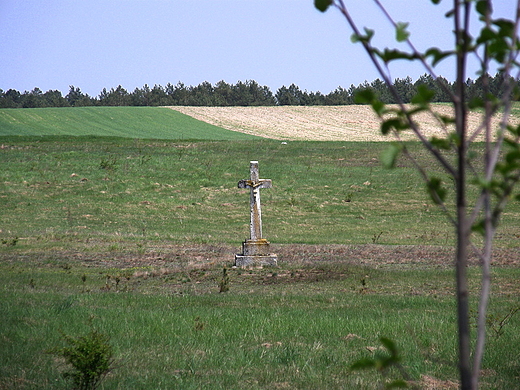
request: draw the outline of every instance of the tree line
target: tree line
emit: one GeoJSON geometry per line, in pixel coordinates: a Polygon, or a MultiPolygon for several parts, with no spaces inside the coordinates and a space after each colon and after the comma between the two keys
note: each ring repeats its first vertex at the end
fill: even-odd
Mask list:
{"type": "MultiPolygon", "coordinates": [[[[187,86],[180,82],[175,85],[169,83],[164,87],[156,84],[151,88],[147,85],[130,92],[121,86],[108,90],[104,88],[98,96],[94,97],[82,92],[79,87],[71,86],[67,95],[63,96],[59,90],[51,90],[44,92],[38,88],[22,93],[12,88],[6,91],[0,90],[0,108],[30,108],[96,106],[234,106],[315,105],[346,105],[355,104],[355,94],[362,90],[370,89],[386,104],[396,103],[396,99],[386,84],[380,78],[370,82],[366,81],[356,86],[352,85],[347,89],[339,87],[327,94],[302,90],[296,85],[282,86],[273,94],[269,87],[260,85],[254,80],[239,81],[235,84],[229,84],[224,81],[219,81],[214,85],[206,81],[196,86],[187,86]]],[[[433,102],[451,102],[447,91],[453,91],[455,84],[442,77],[436,79],[425,73],[414,82],[411,77],[397,78],[392,82],[395,90],[404,103],[409,103],[417,91],[418,85],[424,85],[434,92],[433,102]]],[[[488,76],[488,86],[484,87],[484,76],[474,79],[466,79],[467,99],[483,98],[486,88],[494,97],[502,97],[501,85],[504,77],[500,72],[493,76],[488,76]]],[[[511,79],[520,89],[520,79],[511,79]]],[[[519,97],[513,97],[516,101],[519,97]]]]}

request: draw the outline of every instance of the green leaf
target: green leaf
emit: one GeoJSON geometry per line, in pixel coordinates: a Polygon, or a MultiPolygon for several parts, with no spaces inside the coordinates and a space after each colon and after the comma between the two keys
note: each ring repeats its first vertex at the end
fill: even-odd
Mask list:
{"type": "Polygon", "coordinates": [[[396,39],[398,42],[402,42],[407,40],[409,38],[410,34],[407,30],[409,23],[399,22],[398,21],[396,28],[396,39]]]}
{"type": "Polygon", "coordinates": [[[516,136],[519,136],[520,134],[520,125],[516,126],[516,127],[512,125],[508,125],[507,128],[510,133],[516,136]]]}
{"type": "Polygon", "coordinates": [[[408,118],[409,117],[411,117],[416,114],[419,113],[426,111],[429,111],[429,106],[426,102],[425,104],[421,104],[417,106],[415,106],[407,111],[408,118]]]}
{"type": "Polygon", "coordinates": [[[370,41],[373,36],[374,36],[375,32],[375,31],[366,27],[364,27],[364,30],[366,35],[365,35],[370,41]]]}
{"type": "Polygon", "coordinates": [[[380,117],[387,112],[385,103],[381,101],[376,98],[371,102],[372,108],[379,117],[380,117]]]}
{"type": "Polygon", "coordinates": [[[505,161],[509,164],[517,164],[520,159],[520,150],[516,149],[506,154],[505,161]]]}
{"type": "Polygon", "coordinates": [[[483,108],[485,104],[484,100],[480,97],[477,96],[470,99],[468,103],[468,108],[471,109],[483,108]]]}
{"type": "Polygon", "coordinates": [[[396,143],[392,143],[381,153],[380,160],[384,167],[390,169],[394,168],[398,157],[403,148],[404,147],[400,144],[396,143]]]}
{"type": "Polygon", "coordinates": [[[438,115],[439,120],[441,120],[443,124],[447,125],[454,124],[455,124],[455,118],[451,116],[447,115],[438,115]]]}
{"type": "Polygon", "coordinates": [[[487,51],[490,57],[495,59],[498,63],[504,63],[506,59],[509,52],[509,48],[508,43],[506,39],[495,39],[487,46],[487,51]]]}
{"type": "Polygon", "coordinates": [[[380,340],[384,347],[390,352],[393,357],[396,357],[398,353],[397,347],[394,341],[390,339],[385,337],[381,337],[380,340]]]}
{"type": "Polygon", "coordinates": [[[419,84],[417,87],[417,93],[416,95],[412,97],[411,102],[413,104],[417,104],[422,105],[430,103],[433,98],[435,95],[435,91],[431,89],[427,86],[424,84],[419,84]]]}
{"type": "Polygon", "coordinates": [[[434,136],[430,139],[430,143],[437,148],[441,150],[448,150],[450,149],[452,144],[452,140],[447,138],[439,138],[434,136]]]}
{"type": "Polygon", "coordinates": [[[476,2],[476,10],[480,15],[485,16],[487,15],[488,11],[488,1],[484,0],[480,0],[476,2]]]}
{"type": "Polygon", "coordinates": [[[394,130],[399,131],[405,130],[410,128],[409,124],[402,119],[400,118],[390,118],[390,119],[383,121],[381,125],[381,131],[383,135],[387,135],[392,129],[396,129],[394,130]]]}
{"type": "Polygon", "coordinates": [[[431,0],[433,4],[439,4],[441,1],[442,0],[431,0]]]}
{"type": "Polygon", "coordinates": [[[407,388],[409,387],[406,381],[405,381],[401,379],[396,379],[398,380],[394,380],[386,385],[385,387],[388,389],[401,388],[407,388]]]}
{"type": "Polygon", "coordinates": [[[499,27],[499,35],[503,37],[507,37],[512,38],[514,35],[515,27],[514,23],[510,20],[504,19],[498,19],[493,21],[493,24],[499,27]]]}
{"type": "Polygon", "coordinates": [[[316,7],[319,11],[324,12],[332,5],[333,1],[334,0],[314,0],[315,9],[316,7]]]}
{"type": "Polygon", "coordinates": [[[426,57],[433,57],[432,64],[434,66],[435,66],[441,61],[445,58],[449,56],[454,54],[456,52],[450,51],[443,51],[435,47],[428,49],[425,54],[426,57]]]}
{"type": "Polygon", "coordinates": [[[386,105],[380,100],[375,92],[372,88],[367,88],[356,92],[354,96],[354,100],[356,104],[370,104],[375,113],[381,118],[387,112],[386,105]]]}
{"type": "Polygon", "coordinates": [[[480,220],[471,227],[471,230],[474,232],[484,235],[485,231],[485,222],[484,220],[480,220]]]}
{"type": "Polygon", "coordinates": [[[497,37],[497,33],[490,28],[488,27],[484,27],[481,31],[479,36],[476,41],[478,45],[489,41],[496,38],[497,37]]]}
{"type": "Polygon", "coordinates": [[[381,127],[381,132],[384,136],[391,132],[392,129],[398,129],[400,125],[400,120],[396,118],[392,118],[382,122],[381,127]]]}
{"type": "Polygon", "coordinates": [[[374,53],[382,59],[385,63],[389,63],[390,61],[402,59],[408,60],[412,60],[416,58],[413,54],[408,53],[394,49],[390,49],[386,48],[385,50],[381,52],[382,51],[374,49],[374,53]]]}
{"type": "Polygon", "coordinates": [[[500,162],[496,164],[495,171],[500,173],[503,176],[505,176],[511,171],[510,166],[510,165],[500,162]]]}
{"type": "Polygon", "coordinates": [[[485,180],[484,178],[480,177],[475,180],[475,181],[478,186],[482,189],[491,189],[494,183],[492,182],[494,181],[485,180]]]}
{"type": "Polygon", "coordinates": [[[444,201],[447,193],[446,189],[442,187],[442,180],[438,178],[434,177],[433,177],[428,180],[427,185],[427,190],[431,197],[434,203],[438,204],[442,204],[444,201]]]}
{"type": "Polygon", "coordinates": [[[506,144],[510,147],[514,149],[516,149],[518,146],[517,141],[515,140],[510,139],[505,137],[504,142],[506,144]]]}
{"type": "Polygon", "coordinates": [[[350,367],[350,369],[355,370],[367,369],[371,368],[376,367],[376,362],[374,359],[370,358],[363,358],[353,363],[350,367]]]}
{"type": "Polygon", "coordinates": [[[372,103],[376,98],[376,96],[373,90],[369,88],[367,88],[356,92],[356,93],[354,97],[355,103],[358,104],[372,104],[372,103]]]}
{"type": "Polygon", "coordinates": [[[359,34],[353,34],[351,37],[351,42],[354,43],[362,42],[369,43],[375,33],[374,30],[364,27],[365,33],[365,35],[359,34]]]}

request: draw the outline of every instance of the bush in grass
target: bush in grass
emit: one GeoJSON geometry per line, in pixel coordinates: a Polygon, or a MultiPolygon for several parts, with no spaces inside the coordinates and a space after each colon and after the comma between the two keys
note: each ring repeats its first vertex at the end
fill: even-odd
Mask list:
{"type": "Polygon", "coordinates": [[[71,365],[71,369],[63,373],[63,377],[72,380],[74,389],[83,390],[89,390],[96,389],[107,374],[111,371],[113,363],[113,352],[112,347],[109,343],[109,337],[95,330],[91,330],[86,336],[74,337],[63,334],[63,337],[68,346],[61,348],[56,348],[52,349],[48,352],[54,355],[64,358],[67,364],[71,365]]]}
{"type": "Polygon", "coordinates": [[[227,269],[225,267],[223,270],[223,273],[221,281],[219,283],[219,292],[221,293],[230,291],[229,290],[229,277],[227,273],[227,269]]]}

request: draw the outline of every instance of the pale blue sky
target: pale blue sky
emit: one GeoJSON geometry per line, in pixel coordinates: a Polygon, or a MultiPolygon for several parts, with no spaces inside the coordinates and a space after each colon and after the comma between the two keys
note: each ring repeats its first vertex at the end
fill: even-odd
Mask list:
{"type": "MultiPolygon", "coordinates": [[[[97,96],[103,88],[122,86],[131,92],[138,86],[182,82],[188,85],[197,85],[204,81],[215,83],[222,80],[234,85],[237,81],[254,80],[269,87],[273,93],[283,85],[297,84],[302,90],[327,93],[339,86],[346,88],[379,78],[360,46],[350,43],[351,33],[343,17],[334,8],[323,14],[314,8],[312,0],[47,0],[0,0],[0,89],[32,90],[35,86],[42,90],[57,89],[66,95],[71,84],[92,96],[97,96]]],[[[445,0],[437,7],[428,0],[384,0],[397,21],[409,21],[413,40],[419,48],[434,46],[449,48],[453,39],[450,33],[451,22],[443,16],[453,2],[445,0]]],[[[361,25],[376,29],[376,41],[385,45],[392,44],[394,33],[370,0],[347,1],[352,5],[352,12],[361,25]]],[[[392,78],[410,76],[415,80],[424,70],[404,62],[392,68],[392,78]]],[[[495,1],[496,12],[505,15],[512,14],[515,0],[495,1]]],[[[438,68],[438,74],[453,79],[452,67],[445,64],[438,68]]]]}

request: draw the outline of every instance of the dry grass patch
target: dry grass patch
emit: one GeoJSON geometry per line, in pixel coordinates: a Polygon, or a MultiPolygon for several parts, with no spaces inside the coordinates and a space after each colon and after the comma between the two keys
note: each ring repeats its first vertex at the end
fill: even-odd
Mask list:
{"type": "MultiPolygon", "coordinates": [[[[203,107],[181,106],[169,107],[175,110],[207,123],[227,129],[244,133],[273,139],[288,140],[349,141],[384,141],[393,140],[393,137],[383,137],[380,132],[380,121],[368,105],[347,105],[345,106],[280,106],[258,107],[203,107]]],[[[445,131],[436,119],[428,113],[422,113],[417,116],[417,121],[426,135],[430,137],[435,135],[440,136],[445,135],[445,131]]],[[[481,120],[481,113],[473,112],[468,115],[468,123],[469,129],[477,129],[481,120]]],[[[451,115],[453,111],[452,106],[440,104],[434,106],[436,113],[443,115],[451,115]]],[[[498,126],[500,116],[495,116],[493,123],[494,128],[498,126]]],[[[415,139],[411,134],[404,134],[403,139],[408,140],[415,139]]]]}
{"type": "Polygon", "coordinates": [[[453,390],[460,388],[458,382],[453,381],[449,380],[440,380],[430,376],[426,375],[421,376],[420,388],[426,390],[436,390],[441,389],[448,390],[452,389],[453,390]]]}

